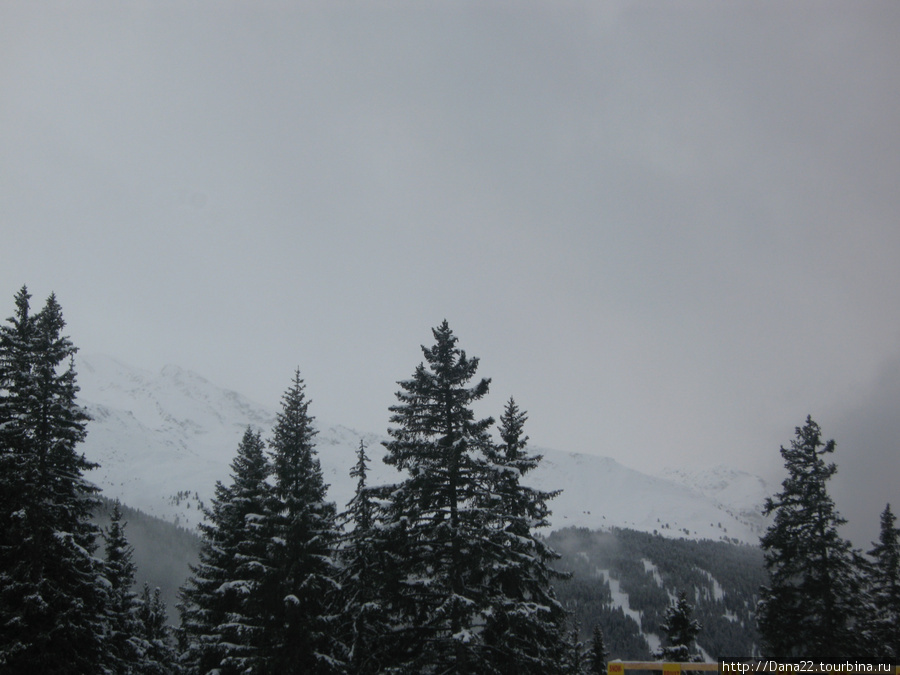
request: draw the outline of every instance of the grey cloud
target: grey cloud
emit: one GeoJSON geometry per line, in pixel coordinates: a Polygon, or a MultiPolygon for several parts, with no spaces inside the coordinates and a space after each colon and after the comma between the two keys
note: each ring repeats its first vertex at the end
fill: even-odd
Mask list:
{"type": "Polygon", "coordinates": [[[722,461],[777,474],[777,448],[809,411],[833,419],[865,390],[898,348],[899,158],[898,9],[887,3],[679,3],[403,3],[163,2],[129,5],[100,1],[72,4],[5,4],[0,14],[0,218],[6,227],[0,285],[11,296],[24,281],[40,296],[57,290],[77,344],[149,368],[173,361],[273,405],[295,365],[301,365],[320,414],[366,430],[383,431],[395,381],[411,374],[431,327],[446,317],[494,382],[497,405],[512,393],[530,413],[530,436],[541,445],[612,455],[637,468],[722,461]]]}

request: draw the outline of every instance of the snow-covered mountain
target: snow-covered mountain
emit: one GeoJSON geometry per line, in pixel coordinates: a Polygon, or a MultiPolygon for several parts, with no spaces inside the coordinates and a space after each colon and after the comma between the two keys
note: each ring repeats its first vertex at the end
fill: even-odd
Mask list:
{"type": "Polygon", "coordinates": [[[774,493],[765,480],[758,476],[723,465],[716,465],[699,469],[669,468],[664,469],[662,477],[677,482],[707,497],[737,519],[746,521],[761,531],[768,524],[766,518],[762,515],[765,499],[774,493]]]}
{"type": "MultiPolygon", "coordinates": [[[[275,413],[190,371],[169,365],[156,374],[138,369],[104,356],[83,356],[78,359],[79,399],[92,417],[84,454],[101,465],[88,476],[103,488],[106,495],[169,521],[193,528],[201,519],[200,505],[209,503],[217,480],[228,481],[229,467],[245,428],[250,425],[268,434],[274,423],[275,413]]],[[[529,477],[532,486],[547,490],[564,490],[551,504],[553,528],[572,526],[603,529],[615,526],[679,537],[738,540],[757,544],[763,523],[758,514],[759,489],[766,489],[757,477],[720,467],[715,476],[674,472],[669,477],[654,477],[628,468],[610,458],[540,448],[545,460],[529,477]]],[[[317,448],[331,499],[341,508],[351,499],[356,482],[349,475],[360,439],[366,441],[371,462],[370,485],[395,482],[400,476],[382,461],[384,436],[337,426],[320,427],[317,448]]]]}

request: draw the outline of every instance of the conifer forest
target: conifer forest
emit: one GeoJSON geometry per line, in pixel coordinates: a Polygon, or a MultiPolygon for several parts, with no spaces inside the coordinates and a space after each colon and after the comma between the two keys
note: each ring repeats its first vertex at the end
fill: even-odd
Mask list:
{"type": "Polygon", "coordinates": [[[172,547],[199,548],[180,589],[161,589],[144,583],[130,542],[127,504],[106,500],[86,474],[96,466],[80,451],[90,419],[79,403],[74,343],[66,335],[62,308],[53,294],[36,310],[25,286],[13,298],[12,314],[0,331],[0,673],[203,674],[579,674],[605,672],[607,659],[624,658],[693,662],[740,654],[790,661],[900,660],[900,529],[889,504],[881,514],[879,538],[865,551],[856,549],[839,532],[844,521],[829,494],[835,445],[809,416],[781,452],[786,478],[764,507],[770,523],[757,547],[672,539],[626,530],[546,530],[556,492],[529,487],[529,475],[543,460],[528,444],[527,413],[513,397],[496,407],[496,417],[476,414],[489,400],[491,380],[481,374],[479,359],[467,353],[446,320],[432,330],[433,341],[399,378],[395,402],[386,413],[385,461],[403,477],[396,484],[370,484],[371,450],[361,438],[350,474],[357,489],[347,505],[330,502],[316,447],[316,415],[300,369],[289,374],[273,429],[247,429],[234,449],[228,478],[217,483],[200,529],[172,547]],[[625,612],[612,595],[625,593],[632,604],[625,612]],[[658,645],[644,641],[647,631],[663,636],[658,645]],[[173,607],[164,602],[164,592],[178,597],[173,607]]]}

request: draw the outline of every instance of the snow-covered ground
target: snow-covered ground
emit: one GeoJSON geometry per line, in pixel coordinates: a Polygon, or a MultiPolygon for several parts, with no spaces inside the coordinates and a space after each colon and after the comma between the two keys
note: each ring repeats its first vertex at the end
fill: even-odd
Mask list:
{"type": "MultiPolygon", "coordinates": [[[[157,373],[137,369],[105,356],[85,356],[78,358],[79,399],[93,417],[84,447],[85,455],[102,466],[88,475],[110,496],[156,516],[193,528],[201,519],[200,503],[208,504],[217,480],[228,481],[229,465],[248,424],[269,434],[274,423],[275,413],[186,369],[169,365],[157,373]]],[[[713,477],[674,472],[669,477],[654,477],[629,468],[608,457],[532,448],[545,456],[543,462],[524,482],[545,490],[564,490],[552,503],[552,527],[580,526],[595,529],[624,527],[676,537],[720,539],[725,537],[756,544],[764,522],[757,516],[761,479],[720,466],[713,477]]],[[[384,436],[336,425],[320,428],[316,445],[331,498],[341,508],[351,499],[356,483],[349,475],[360,439],[366,441],[371,462],[370,485],[395,482],[400,476],[382,461],[384,436]]]]}

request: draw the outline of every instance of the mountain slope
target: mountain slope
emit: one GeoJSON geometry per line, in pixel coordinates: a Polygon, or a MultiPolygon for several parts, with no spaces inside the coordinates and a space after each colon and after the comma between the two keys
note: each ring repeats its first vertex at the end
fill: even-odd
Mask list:
{"type": "MultiPolygon", "coordinates": [[[[89,476],[105,493],[147,513],[187,527],[195,527],[202,517],[201,506],[210,500],[216,480],[228,481],[228,469],[245,428],[250,425],[269,435],[276,414],[236,393],[219,387],[199,375],[173,365],[155,373],[141,370],[104,356],[84,356],[77,361],[81,402],[93,418],[83,452],[101,466],[89,476]]],[[[747,517],[755,507],[755,492],[742,501],[742,491],[728,489],[729,475],[724,468],[719,476],[719,493],[703,484],[650,476],[628,468],[610,458],[540,448],[545,459],[526,482],[545,490],[564,490],[551,504],[553,528],[572,526],[595,528],[625,527],[666,536],[732,540],[757,544],[763,521],[747,517]]],[[[397,482],[399,475],[381,461],[385,436],[358,432],[340,425],[322,428],[315,439],[330,497],[341,510],[351,497],[356,483],[348,476],[360,438],[367,443],[371,460],[370,485],[397,482]]],[[[738,484],[747,475],[734,472],[730,479],[738,484]]]]}
{"type": "Polygon", "coordinates": [[[771,489],[761,477],[722,465],[698,469],[668,468],[663,471],[663,477],[683,485],[689,489],[704,495],[737,519],[742,520],[761,532],[768,524],[762,513],[765,499],[773,494],[771,489]]]}
{"type": "Polygon", "coordinates": [[[562,556],[556,567],[572,573],[572,579],[557,584],[557,595],[576,616],[587,634],[598,623],[603,629],[607,646],[613,657],[628,660],[647,660],[660,646],[664,634],[660,629],[667,607],[684,591],[693,607],[693,617],[703,625],[697,641],[707,661],[737,654],[749,655],[756,651],[758,641],[755,615],[759,586],[766,581],[762,551],[757,547],[709,541],[672,540],[623,528],[599,533],[575,527],[552,532],[547,541],[562,556]]]}

